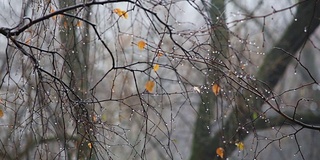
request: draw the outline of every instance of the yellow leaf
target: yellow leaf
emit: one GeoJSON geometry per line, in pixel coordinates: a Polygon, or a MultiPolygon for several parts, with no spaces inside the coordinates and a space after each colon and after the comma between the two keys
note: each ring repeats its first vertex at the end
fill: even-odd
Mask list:
{"type": "Polygon", "coordinates": [[[218,84],[214,84],[212,87],[212,90],[215,95],[217,95],[220,91],[221,88],[220,87],[218,84]]]}
{"type": "Polygon", "coordinates": [[[221,147],[220,147],[216,149],[216,154],[222,158],[224,157],[224,149],[221,147]]]}
{"type": "Polygon", "coordinates": [[[141,41],[138,42],[137,45],[140,50],[143,50],[146,44],[146,42],[145,42],[141,40],[141,41]]]}
{"type": "Polygon", "coordinates": [[[88,143],[88,147],[91,149],[92,148],[92,144],[90,143],[88,143]]]}
{"type": "Polygon", "coordinates": [[[156,63],[153,67],[153,69],[155,72],[158,71],[159,67],[158,63],[157,65],[156,63]]]}
{"type": "Polygon", "coordinates": [[[150,94],[152,92],[155,85],[155,82],[151,81],[147,81],[147,83],[145,84],[145,88],[150,94]]]}
{"type": "Polygon", "coordinates": [[[118,15],[118,16],[123,17],[126,19],[128,18],[128,13],[127,12],[122,10],[118,8],[117,8],[112,11],[118,15]]]}
{"type": "Polygon", "coordinates": [[[235,144],[239,150],[243,150],[244,149],[244,145],[243,142],[237,142],[239,143],[235,143],[235,144]]]}
{"type": "Polygon", "coordinates": [[[127,12],[123,12],[122,14],[125,19],[128,19],[128,13],[127,12]]]}
{"type": "Polygon", "coordinates": [[[4,113],[2,109],[0,109],[0,117],[1,119],[4,115],[4,113]]]}
{"type": "Polygon", "coordinates": [[[103,121],[107,121],[107,117],[108,119],[107,114],[102,114],[101,119],[103,121]]]}
{"type": "Polygon", "coordinates": [[[118,8],[116,8],[112,11],[115,13],[119,15],[120,16],[122,16],[118,14],[121,12],[122,12],[122,10],[118,8]]]}
{"type": "Polygon", "coordinates": [[[257,112],[254,112],[252,115],[252,117],[254,120],[258,118],[258,116],[257,112]]]}

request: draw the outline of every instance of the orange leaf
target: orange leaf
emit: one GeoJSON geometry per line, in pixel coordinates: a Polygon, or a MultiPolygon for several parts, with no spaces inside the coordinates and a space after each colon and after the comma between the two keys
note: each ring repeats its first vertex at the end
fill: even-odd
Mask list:
{"type": "Polygon", "coordinates": [[[128,13],[127,12],[123,12],[122,14],[125,19],[128,19],[128,13]]]}
{"type": "MultiPolygon", "coordinates": [[[[51,13],[55,12],[55,11],[51,5],[50,4],[50,9],[49,13],[51,13]]],[[[56,15],[51,18],[54,20],[56,20],[56,15]]]]}
{"type": "Polygon", "coordinates": [[[212,90],[215,95],[217,95],[220,91],[221,88],[220,87],[218,84],[214,84],[212,87],[212,90]]]}
{"type": "Polygon", "coordinates": [[[67,29],[68,25],[67,21],[63,21],[65,22],[63,24],[65,29],[67,29]]]}
{"type": "Polygon", "coordinates": [[[50,9],[49,13],[51,13],[55,12],[54,7],[53,9],[52,5],[50,5],[50,9]]]}
{"type": "Polygon", "coordinates": [[[145,42],[141,40],[141,41],[138,42],[137,45],[140,50],[143,50],[146,44],[146,42],[145,42]]]}
{"type": "Polygon", "coordinates": [[[148,80],[150,81],[147,81],[146,85],[145,83],[145,88],[150,94],[152,92],[155,85],[155,82],[148,80]]]}
{"type": "Polygon", "coordinates": [[[163,56],[163,53],[159,51],[157,54],[158,58],[159,57],[163,56]]]}
{"type": "Polygon", "coordinates": [[[76,25],[77,27],[81,27],[82,25],[82,21],[79,20],[76,25]]]}
{"type": "Polygon", "coordinates": [[[159,64],[155,64],[153,67],[153,69],[155,72],[158,71],[159,67],[159,64]]]}
{"type": "Polygon", "coordinates": [[[123,17],[126,19],[128,18],[128,13],[127,12],[122,10],[118,8],[117,8],[112,11],[118,15],[118,16],[123,17]]]}
{"type": "Polygon", "coordinates": [[[4,115],[4,113],[2,109],[0,109],[0,117],[1,119],[4,115]]]}
{"type": "Polygon", "coordinates": [[[31,38],[29,38],[24,42],[29,45],[31,41],[31,38]]]}
{"type": "Polygon", "coordinates": [[[220,147],[216,149],[216,154],[222,158],[224,157],[224,149],[221,147],[220,147]]]}
{"type": "Polygon", "coordinates": [[[122,16],[118,14],[121,12],[122,12],[122,10],[118,8],[116,8],[112,11],[115,13],[119,15],[120,16],[122,16]]]}

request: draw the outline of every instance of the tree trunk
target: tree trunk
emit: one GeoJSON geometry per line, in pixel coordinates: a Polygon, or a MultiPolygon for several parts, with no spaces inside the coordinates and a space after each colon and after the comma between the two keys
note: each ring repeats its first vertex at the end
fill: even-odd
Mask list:
{"type": "MultiPolygon", "coordinates": [[[[210,89],[208,92],[205,91],[201,93],[201,100],[198,111],[198,115],[195,126],[194,133],[192,148],[191,160],[197,160],[199,159],[204,160],[209,159],[213,159],[212,152],[214,150],[210,141],[211,137],[210,127],[212,122],[215,117],[213,111],[215,111],[217,102],[217,98],[210,89]]],[[[217,52],[211,53],[212,65],[217,64],[216,60],[220,60],[228,54],[228,43],[229,37],[227,27],[225,23],[225,16],[224,12],[225,8],[224,0],[212,0],[212,4],[217,8],[208,8],[211,15],[214,26],[213,34],[211,40],[212,46],[214,46],[210,49],[217,52]],[[219,52],[219,54],[216,53],[219,52]]],[[[209,74],[208,78],[205,83],[210,88],[214,83],[219,85],[219,76],[221,76],[219,73],[219,67],[217,68],[211,68],[211,71],[208,72],[209,74]]],[[[222,141],[218,140],[215,143],[219,144],[222,141]]]]}
{"type": "MultiPolygon", "coordinates": [[[[88,87],[89,79],[88,75],[89,65],[89,48],[88,44],[89,40],[89,26],[85,23],[79,19],[72,17],[80,13],[75,13],[75,10],[65,13],[69,15],[64,15],[61,22],[61,27],[65,27],[61,33],[60,31],[60,36],[62,44],[62,47],[65,51],[65,62],[66,76],[69,82],[70,88],[72,88],[75,95],[71,95],[75,103],[70,104],[71,109],[76,122],[77,135],[76,138],[77,140],[76,145],[77,155],[77,159],[92,159],[95,157],[92,153],[94,145],[93,143],[94,139],[94,127],[92,121],[93,107],[86,104],[82,101],[88,99],[88,87]]],[[[60,0],[59,2],[60,8],[63,8],[77,4],[75,0],[60,0]]],[[[86,11],[80,12],[84,15],[78,17],[88,20],[89,16],[90,8],[86,8],[86,11]]]]}

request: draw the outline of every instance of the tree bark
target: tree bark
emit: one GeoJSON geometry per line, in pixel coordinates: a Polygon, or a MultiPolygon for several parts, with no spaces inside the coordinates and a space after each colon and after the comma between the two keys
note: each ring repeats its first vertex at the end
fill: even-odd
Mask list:
{"type": "MultiPolygon", "coordinates": [[[[204,160],[213,158],[211,154],[214,149],[211,145],[212,145],[210,141],[211,137],[210,128],[212,122],[215,117],[213,112],[217,106],[215,106],[217,103],[217,98],[210,89],[208,92],[204,91],[201,95],[201,100],[198,111],[198,115],[195,126],[193,139],[192,148],[191,160],[196,160],[200,159],[204,160]]],[[[229,37],[227,27],[224,20],[225,16],[223,11],[225,10],[224,0],[212,0],[212,4],[214,4],[215,8],[210,8],[209,11],[211,15],[214,26],[214,30],[211,36],[212,46],[215,46],[210,49],[217,52],[211,53],[212,65],[216,64],[215,60],[221,59],[228,54],[228,43],[229,37]],[[219,52],[219,54],[215,53],[219,52]]],[[[209,72],[208,78],[205,83],[211,88],[212,83],[219,83],[219,67],[216,69],[212,68],[209,72]]],[[[221,142],[219,138],[215,143],[219,144],[221,142]]]]}
{"type": "MultiPolygon", "coordinates": [[[[62,43],[62,47],[65,51],[65,55],[66,77],[68,80],[70,86],[73,90],[76,95],[72,95],[72,98],[75,100],[76,104],[70,104],[70,108],[72,106],[73,114],[74,119],[75,117],[77,133],[76,137],[77,141],[76,144],[77,148],[76,149],[77,159],[94,159],[95,157],[93,153],[92,153],[94,145],[94,127],[92,121],[93,107],[86,104],[82,101],[88,98],[89,77],[88,73],[89,69],[89,30],[89,26],[80,19],[74,17],[77,13],[73,10],[65,13],[67,14],[63,16],[61,23],[61,27],[64,27],[63,32],[60,32],[60,38],[62,43]]],[[[60,8],[63,8],[77,4],[75,0],[60,0],[59,2],[60,8]]],[[[81,18],[88,20],[89,16],[90,8],[86,8],[86,11],[80,12],[85,14],[81,18]]]]}

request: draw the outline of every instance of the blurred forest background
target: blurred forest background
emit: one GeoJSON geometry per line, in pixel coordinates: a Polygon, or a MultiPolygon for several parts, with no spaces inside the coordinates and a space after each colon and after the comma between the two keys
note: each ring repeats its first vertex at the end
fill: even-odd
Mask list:
{"type": "Polygon", "coordinates": [[[320,73],[318,69],[320,65],[320,0],[289,0],[283,1],[267,0],[117,0],[3,0],[0,3],[0,80],[0,159],[113,159],[117,160],[132,159],[146,159],[153,160],[176,159],[204,160],[221,159],[256,159],[263,160],[268,159],[317,160],[320,146],[320,84],[320,73]]]}

